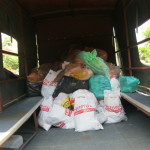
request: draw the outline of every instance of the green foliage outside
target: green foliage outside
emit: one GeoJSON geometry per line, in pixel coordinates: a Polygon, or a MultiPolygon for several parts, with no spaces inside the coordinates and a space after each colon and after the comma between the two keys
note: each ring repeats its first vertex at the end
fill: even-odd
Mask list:
{"type": "Polygon", "coordinates": [[[141,47],[140,49],[139,47],[139,52],[140,60],[142,60],[147,63],[150,63],[150,47],[141,47]]]}
{"type": "MultiPolygon", "coordinates": [[[[16,74],[18,74],[19,70],[19,66],[18,57],[10,55],[4,54],[3,55],[3,66],[7,69],[16,74]]],[[[14,46],[13,45],[11,41],[11,39],[8,35],[7,37],[4,37],[2,44],[2,49],[10,52],[16,52],[16,49],[11,48],[10,50],[10,46],[14,46]]]]}
{"type": "Polygon", "coordinates": [[[3,55],[3,57],[4,67],[13,72],[16,70],[17,71],[19,67],[18,60],[18,58],[14,56],[8,55],[3,55]]]}
{"type": "Polygon", "coordinates": [[[10,37],[5,37],[3,43],[2,42],[3,48],[4,50],[8,49],[10,45],[11,46],[12,46],[11,39],[10,37]]]}
{"type": "MultiPolygon", "coordinates": [[[[145,43],[143,47],[140,47],[138,48],[139,52],[140,60],[144,61],[146,63],[150,63],[150,41],[148,41],[147,43],[146,41],[146,45],[145,43]]],[[[150,36],[150,23],[148,23],[145,28],[145,29],[142,33],[143,40],[144,39],[149,38],[150,36]]]]}

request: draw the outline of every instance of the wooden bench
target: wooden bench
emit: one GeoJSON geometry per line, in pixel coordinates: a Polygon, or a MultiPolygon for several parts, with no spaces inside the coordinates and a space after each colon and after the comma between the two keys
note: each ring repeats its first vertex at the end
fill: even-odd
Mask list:
{"type": "MultiPolygon", "coordinates": [[[[37,109],[40,105],[42,101],[42,97],[40,96],[36,96],[38,97],[27,97],[21,100],[20,100],[7,108],[2,111],[4,112],[0,112],[0,146],[1,146],[17,131],[32,115],[34,116],[34,120],[36,132],[38,130],[38,126],[36,116],[36,111],[37,109]]],[[[0,149],[2,149],[1,147],[0,149]]]]}
{"type": "Polygon", "coordinates": [[[126,100],[133,105],[139,110],[140,110],[146,114],[146,115],[150,116],[150,95],[147,95],[140,92],[136,92],[134,93],[121,93],[122,98],[126,100]]]}

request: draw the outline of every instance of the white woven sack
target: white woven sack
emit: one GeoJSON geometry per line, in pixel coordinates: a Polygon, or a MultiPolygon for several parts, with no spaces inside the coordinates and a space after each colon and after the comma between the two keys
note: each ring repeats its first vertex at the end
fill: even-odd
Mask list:
{"type": "Polygon", "coordinates": [[[99,105],[98,103],[95,113],[95,114],[97,118],[97,119],[101,124],[106,122],[107,120],[107,118],[104,113],[104,100],[99,101],[99,105]]]}
{"type": "Polygon", "coordinates": [[[120,84],[117,78],[116,77],[112,77],[110,80],[110,84],[111,84],[112,91],[119,91],[120,93],[120,84]]]}
{"type": "Polygon", "coordinates": [[[43,84],[41,90],[41,94],[45,97],[47,98],[52,95],[56,87],[56,84],[58,83],[53,82],[53,81],[60,71],[54,72],[56,71],[50,70],[49,73],[48,73],[43,81],[43,84]]]}
{"type": "Polygon", "coordinates": [[[74,129],[75,127],[74,116],[72,116],[63,122],[61,122],[57,124],[53,125],[54,126],[65,129],[74,129]]]}
{"type": "Polygon", "coordinates": [[[48,116],[47,121],[48,124],[55,125],[62,122],[68,123],[66,122],[71,122],[73,117],[73,113],[72,111],[61,106],[56,104],[53,104],[53,107],[48,116]]]}
{"type": "Polygon", "coordinates": [[[123,120],[125,120],[128,118],[125,115],[125,113],[122,105],[120,99],[120,93],[117,89],[117,91],[104,90],[104,113],[107,118],[106,124],[107,123],[115,123],[119,122],[123,120]]]}
{"type": "Polygon", "coordinates": [[[47,121],[46,121],[50,111],[51,111],[52,107],[53,99],[51,95],[49,98],[43,98],[43,102],[41,103],[40,108],[41,109],[38,116],[38,124],[47,131],[50,129],[51,125],[52,124],[47,123],[47,121]]]}
{"type": "Polygon", "coordinates": [[[75,101],[74,109],[75,125],[75,131],[79,132],[91,130],[96,130],[103,129],[103,126],[100,124],[95,115],[96,105],[97,107],[97,102],[96,98],[93,93],[92,93],[89,91],[84,89],[80,89],[80,90],[75,91],[72,96],[75,101]]]}
{"type": "Polygon", "coordinates": [[[60,105],[60,107],[62,103],[68,96],[69,98],[68,94],[61,92],[60,92],[56,98],[54,100],[54,104],[60,105]]]}

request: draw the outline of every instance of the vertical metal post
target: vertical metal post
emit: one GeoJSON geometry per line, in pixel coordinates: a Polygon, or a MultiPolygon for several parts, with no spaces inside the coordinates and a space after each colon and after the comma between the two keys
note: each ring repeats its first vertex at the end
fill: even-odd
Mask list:
{"type": "MultiPolygon", "coordinates": [[[[3,98],[2,100],[1,86],[0,87],[0,113],[3,109],[3,100],[2,102],[3,98]]],[[[2,53],[0,53],[0,72],[2,70],[3,66],[3,62],[2,53]]],[[[0,34],[0,50],[2,50],[2,44],[1,31],[0,34]]]]}
{"type": "MultiPolygon", "coordinates": [[[[0,53],[0,69],[4,68],[3,67],[3,60],[2,53],[0,53]]],[[[2,42],[1,31],[0,34],[0,50],[2,50],[2,42]]]]}
{"type": "Polygon", "coordinates": [[[132,67],[131,60],[131,55],[129,45],[130,45],[129,42],[129,36],[128,25],[127,16],[126,9],[125,5],[124,0],[122,0],[122,5],[124,18],[125,28],[126,39],[126,43],[128,55],[128,59],[129,69],[129,73],[131,77],[132,75],[132,70],[130,68],[132,67]]]}
{"type": "Polygon", "coordinates": [[[1,87],[0,90],[0,112],[4,111],[3,110],[3,103],[2,98],[1,87]]]}
{"type": "Polygon", "coordinates": [[[39,128],[38,127],[37,117],[36,114],[36,109],[33,115],[34,119],[34,123],[36,132],[37,132],[39,128]]]}

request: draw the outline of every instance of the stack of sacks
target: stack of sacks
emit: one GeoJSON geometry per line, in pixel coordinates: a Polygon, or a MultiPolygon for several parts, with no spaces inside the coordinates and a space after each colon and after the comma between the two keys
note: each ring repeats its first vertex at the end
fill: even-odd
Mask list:
{"type": "Polygon", "coordinates": [[[58,65],[56,64],[57,62],[53,64],[51,63],[47,63],[43,64],[38,67],[33,69],[31,73],[27,76],[27,81],[29,82],[36,83],[43,82],[44,79],[48,73],[50,69],[56,71],[58,70],[58,65]]]}
{"type": "MultiPolygon", "coordinates": [[[[42,88],[42,94],[44,98],[39,115],[39,125],[45,129],[45,130],[49,130],[50,127],[53,126],[65,129],[71,129],[75,128],[75,131],[79,132],[91,130],[96,130],[103,129],[102,123],[114,123],[119,122],[123,120],[127,120],[123,107],[120,100],[120,87],[118,79],[119,73],[118,68],[114,65],[104,62],[107,58],[107,53],[103,53],[104,59],[97,57],[96,49],[91,52],[92,53],[83,51],[78,54],[78,56],[73,59],[71,63],[68,64],[68,62],[63,65],[64,69],[56,72],[57,71],[50,70],[44,80],[42,88]],[[72,82],[74,86],[74,79],[82,82],[89,81],[88,88],[81,88],[81,86],[74,90],[70,92],[66,91],[66,89],[71,88],[72,82]],[[60,83],[66,78],[66,82],[71,82],[70,84],[66,83],[62,90],[58,90],[60,87],[60,83]],[[96,76],[96,81],[94,80],[96,76]],[[49,101],[49,104],[46,103],[49,101]]],[[[99,51],[98,55],[100,55],[99,51]]]]}
{"type": "Polygon", "coordinates": [[[97,105],[97,101],[94,95],[94,94],[87,90],[81,89],[83,90],[78,90],[72,94],[69,95],[64,93],[60,93],[53,101],[52,97],[48,99],[44,99],[42,104],[41,105],[41,110],[39,114],[38,119],[39,125],[45,129],[45,130],[49,130],[49,129],[52,125],[60,128],[67,129],[71,129],[75,128],[75,131],[79,132],[91,130],[96,130],[103,129],[103,127],[96,117],[95,112],[97,105]]]}
{"type": "Polygon", "coordinates": [[[42,83],[44,79],[48,73],[50,69],[57,71],[55,70],[57,70],[59,65],[58,66],[58,62],[57,62],[53,64],[52,63],[48,63],[40,65],[40,67],[34,68],[31,73],[27,76],[27,88],[28,96],[39,96],[41,95],[41,91],[42,83]]]}
{"type": "Polygon", "coordinates": [[[65,108],[59,105],[55,104],[53,104],[52,110],[50,112],[48,117],[47,118],[47,123],[54,126],[66,129],[71,129],[75,128],[74,121],[74,115],[73,111],[67,108],[65,108]]]}
{"type": "Polygon", "coordinates": [[[72,101],[71,97],[71,93],[70,95],[65,93],[59,93],[59,95],[54,99],[52,111],[51,111],[47,120],[48,123],[54,126],[65,129],[71,129],[75,128],[74,118],[73,107],[73,103],[70,101],[72,101]]]}
{"type": "Polygon", "coordinates": [[[47,131],[51,128],[52,125],[58,127],[66,129],[70,129],[75,128],[74,121],[74,116],[73,111],[68,108],[70,105],[70,100],[67,94],[63,93],[60,93],[58,97],[54,100],[51,95],[49,98],[43,98],[43,101],[40,107],[41,107],[41,109],[38,116],[38,121],[39,125],[47,131]]]}

